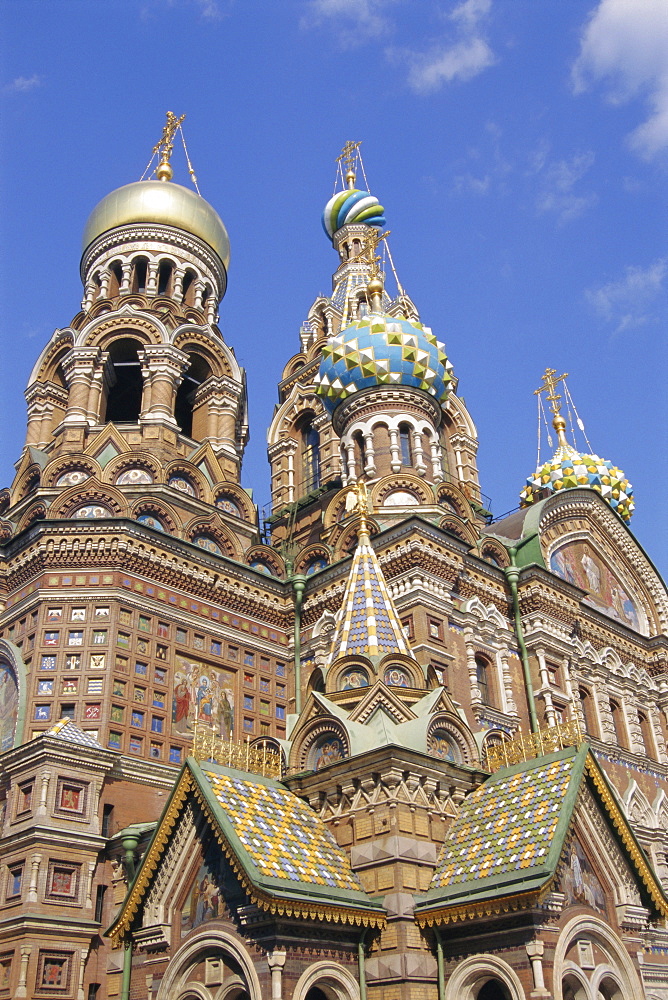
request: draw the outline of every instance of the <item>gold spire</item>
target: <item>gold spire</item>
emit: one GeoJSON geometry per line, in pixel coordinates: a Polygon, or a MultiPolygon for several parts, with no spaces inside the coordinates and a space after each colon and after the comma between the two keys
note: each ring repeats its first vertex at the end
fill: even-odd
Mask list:
{"type": "Polygon", "coordinates": [[[345,144],[340,155],[337,158],[337,162],[345,164],[346,168],[345,180],[350,190],[354,189],[356,177],[355,171],[353,167],[355,162],[357,151],[362,141],[355,142],[348,140],[345,144]]]}
{"type": "Polygon", "coordinates": [[[169,162],[173,150],[174,138],[176,132],[180,127],[186,116],[184,113],[178,119],[173,112],[167,111],[166,122],[160,139],[153,148],[152,152],[156,154],[161,152],[161,159],[156,171],[157,178],[162,181],[168,181],[172,179],[173,175],[173,170],[169,162]]]}
{"type": "Polygon", "coordinates": [[[565,437],[566,422],[561,415],[561,395],[556,392],[557,385],[568,377],[568,373],[565,373],[560,376],[556,377],[556,369],[546,368],[545,374],[542,376],[543,386],[533,392],[537,395],[546,392],[546,398],[549,403],[553,418],[552,424],[557,434],[559,446],[567,448],[569,447],[565,437]]]}

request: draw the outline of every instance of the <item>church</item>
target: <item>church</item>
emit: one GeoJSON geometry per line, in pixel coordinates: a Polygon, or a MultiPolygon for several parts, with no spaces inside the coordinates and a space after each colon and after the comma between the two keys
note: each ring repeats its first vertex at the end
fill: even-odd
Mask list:
{"type": "Polygon", "coordinates": [[[26,387],[27,430],[14,481],[0,493],[0,1000],[620,1000],[668,1000],[668,594],[632,531],[633,491],[623,471],[572,437],[567,377],[547,367],[537,390],[557,447],[518,487],[518,509],[495,521],[478,478],[476,425],[459,392],[456,363],[399,282],[389,290],[385,210],[365,180],[358,143],[348,142],[337,162],[337,186],[321,218],[334,269],[331,294],[314,298],[278,380],[276,408],[267,435],[272,503],[265,520],[240,480],[249,423],[245,373],[217,325],[228,278],[230,246],[224,222],[198,191],[175,181],[170,155],[183,121],[170,113],[155,152],[152,177],[114,189],[92,211],[83,232],[80,311],[43,346],[26,387]]]}

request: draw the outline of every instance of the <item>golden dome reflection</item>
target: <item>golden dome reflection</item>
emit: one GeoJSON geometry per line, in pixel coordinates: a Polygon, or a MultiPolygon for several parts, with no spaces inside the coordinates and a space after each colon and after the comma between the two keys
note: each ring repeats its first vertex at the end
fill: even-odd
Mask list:
{"type": "Polygon", "coordinates": [[[204,241],[221,259],[226,270],[229,264],[230,250],[228,234],[220,217],[207,201],[190,189],[173,183],[149,180],[131,183],[114,190],[101,200],[88,218],[83,235],[83,251],[101,234],[115,228],[134,223],[154,223],[172,226],[192,234],[204,241]]]}

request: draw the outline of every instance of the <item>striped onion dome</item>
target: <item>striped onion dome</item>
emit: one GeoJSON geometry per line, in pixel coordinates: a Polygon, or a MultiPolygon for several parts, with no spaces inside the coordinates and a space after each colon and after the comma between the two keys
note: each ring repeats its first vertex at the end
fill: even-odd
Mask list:
{"type": "Polygon", "coordinates": [[[634,510],[633,489],[622,471],[610,462],[595,455],[581,453],[568,445],[560,445],[553,457],[538,468],[535,473],[526,480],[526,485],[520,494],[521,506],[526,507],[558,491],[580,487],[589,487],[599,493],[624,521],[628,521],[634,510]]]}
{"type": "Polygon", "coordinates": [[[347,189],[335,194],[328,202],[323,212],[322,219],[322,224],[326,234],[332,240],[334,233],[345,225],[362,223],[373,226],[380,227],[385,225],[384,209],[379,203],[377,198],[365,191],[354,189],[347,189]]]}

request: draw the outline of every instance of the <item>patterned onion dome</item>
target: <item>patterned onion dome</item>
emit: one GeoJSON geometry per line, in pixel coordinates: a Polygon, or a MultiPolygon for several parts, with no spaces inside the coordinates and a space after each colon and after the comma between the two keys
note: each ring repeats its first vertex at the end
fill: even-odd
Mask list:
{"type": "Polygon", "coordinates": [[[336,231],[345,225],[354,223],[358,224],[363,223],[373,226],[380,227],[385,225],[384,209],[375,197],[365,191],[354,189],[348,189],[334,195],[328,202],[323,212],[322,221],[323,227],[330,240],[336,231]]]}
{"type": "Polygon", "coordinates": [[[347,397],[359,390],[376,385],[404,385],[422,389],[440,401],[447,395],[452,369],[444,351],[444,345],[438,341],[429,328],[402,318],[394,318],[378,312],[372,312],[329,339],[322,351],[322,359],[319,372],[315,379],[317,391],[330,413],[347,397]]]}
{"type": "Polygon", "coordinates": [[[539,467],[533,475],[527,479],[525,487],[520,494],[521,506],[527,506],[555,492],[567,489],[581,487],[589,487],[598,492],[619,515],[623,520],[628,521],[634,510],[633,489],[621,470],[608,461],[592,454],[582,454],[571,448],[560,447],[551,460],[539,467]]]}

